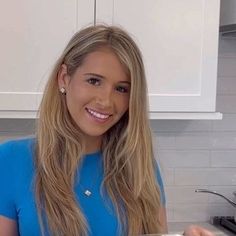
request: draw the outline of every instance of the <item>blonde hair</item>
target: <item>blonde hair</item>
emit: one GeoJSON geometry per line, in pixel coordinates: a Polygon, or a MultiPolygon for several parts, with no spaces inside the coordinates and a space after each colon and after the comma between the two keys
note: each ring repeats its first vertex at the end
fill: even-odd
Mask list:
{"type": "Polygon", "coordinates": [[[74,35],[57,62],[46,86],[40,107],[36,138],[36,158],[35,162],[36,168],[35,192],[40,224],[43,233],[45,226],[43,216],[46,216],[47,224],[52,235],[68,235],[72,236],[87,235],[89,227],[77,201],[74,191],[75,174],[84,151],[84,146],[82,133],[71,117],[66,106],[65,97],[60,94],[58,86],[57,77],[62,64],[66,64],[68,74],[72,75],[83,62],[84,58],[90,53],[104,47],[108,48],[114,52],[126,69],[131,81],[129,109],[123,116],[104,136],[102,147],[105,177],[103,183],[115,207],[119,222],[119,229],[122,235],[137,235],[143,233],[157,233],[161,231],[161,226],[159,218],[160,202],[160,195],[158,186],[156,182],[155,168],[150,127],[149,128],[146,81],[143,63],[140,51],[133,40],[125,31],[118,27],[112,26],[99,25],[85,28],[74,35]]]}

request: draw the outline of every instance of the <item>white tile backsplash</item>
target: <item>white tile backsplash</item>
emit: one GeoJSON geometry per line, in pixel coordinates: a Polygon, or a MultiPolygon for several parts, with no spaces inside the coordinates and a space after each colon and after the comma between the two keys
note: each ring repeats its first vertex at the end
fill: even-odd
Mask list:
{"type": "Polygon", "coordinates": [[[168,204],[173,203],[171,204],[184,203],[189,203],[187,204],[193,203],[191,204],[200,203],[207,203],[209,198],[210,197],[206,194],[197,194],[195,193],[195,189],[202,188],[208,188],[207,184],[206,186],[190,185],[192,186],[168,186],[165,188],[166,194],[166,200],[168,204]]]}
{"type": "MultiPolygon", "coordinates": [[[[221,57],[224,56],[235,57],[236,53],[236,48],[235,44],[236,46],[235,38],[229,39],[227,39],[221,38],[219,42],[219,54],[221,57]]],[[[224,70],[222,70],[223,75],[224,74],[224,70]]],[[[220,65],[220,62],[219,63],[220,65]]]]}
{"type": "Polygon", "coordinates": [[[236,95],[236,88],[235,90],[236,86],[236,76],[234,77],[222,77],[218,78],[217,85],[217,91],[218,95],[236,95]]]}
{"type": "Polygon", "coordinates": [[[170,221],[174,221],[174,205],[170,203],[166,205],[166,206],[167,215],[168,221],[172,222],[170,221]]]}
{"type": "Polygon", "coordinates": [[[175,185],[191,185],[216,185],[214,186],[221,185],[236,185],[236,169],[234,168],[176,168],[175,171],[175,185]]]}
{"type": "Polygon", "coordinates": [[[156,139],[155,140],[154,144],[153,148],[154,146],[154,151],[157,152],[159,151],[157,150],[166,149],[176,149],[175,141],[175,137],[174,136],[169,134],[170,133],[161,133],[155,134],[154,132],[154,136],[158,138],[156,139]]]}
{"type": "Polygon", "coordinates": [[[209,149],[211,146],[211,134],[210,132],[204,133],[206,132],[191,132],[189,133],[180,133],[176,134],[176,149],[182,149],[186,150],[191,149],[202,149],[209,150],[209,149]]]}
{"type": "MultiPolygon", "coordinates": [[[[224,186],[219,185],[221,186],[212,186],[209,188],[211,191],[215,191],[219,193],[220,194],[222,194],[228,198],[234,200],[234,197],[233,192],[236,191],[235,185],[226,186],[222,185],[224,186]]],[[[230,206],[230,204],[224,199],[223,198],[216,195],[210,194],[206,194],[209,196],[208,201],[211,203],[222,203],[230,206]]]]}
{"type": "MultiPolygon", "coordinates": [[[[236,65],[236,52],[235,54],[227,55],[223,54],[219,56],[218,65],[218,76],[221,77],[235,77],[236,75],[236,69],[235,71],[236,65]]],[[[235,48],[235,45],[234,46],[235,48]]]]}
{"type": "Polygon", "coordinates": [[[165,186],[173,186],[175,182],[175,175],[174,170],[175,172],[174,168],[162,168],[162,164],[161,166],[162,170],[161,174],[162,173],[163,182],[165,186]]]}
{"type": "Polygon", "coordinates": [[[162,150],[157,154],[161,156],[161,162],[164,167],[175,167],[173,168],[180,167],[209,167],[210,165],[210,153],[209,151],[201,150],[162,150]]]}
{"type": "Polygon", "coordinates": [[[210,169],[208,168],[176,168],[175,171],[175,185],[178,186],[178,185],[182,186],[201,185],[208,185],[208,181],[210,173],[210,169]]]}
{"type": "Polygon", "coordinates": [[[151,124],[153,131],[157,133],[164,132],[180,132],[205,131],[211,131],[212,125],[211,121],[205,120],[198,120],[194,121],[190,120],[159,120],[157,124],[156,121],[151,120],[151,124]]]}
{"type": "Polygon", "coordinates": [[[32,133],[35,127],[35,120],[31,119],[0,119],[0,131],[2,135],[4,133],[12,135],[17,134],[27,134],[32,133]]]}
{"type": "Polygon", "coordinates": [[[209,220],[211,216],[220,215],[226,216],[234,214],[234,208],[224,200],[216,196],[212,195],[193,192],[197,188],[204,188],[216,191],[224,194],[228,197],[233,197],[232,192],[236,190],[236,41],[220,40],[219,61],[216,110],[223,113],[223,120],[209,121],[161,121],[159,120],[150,122],[156,137],[155,148],[156,155],[165,174],[164,181],[168,180],[168,183],[165,182],[165,186],[167,202],[168,220],[173,222],[186,221],[205,221],[209,220]],[[168,179],[167,173],[171,173],[168,179]]]}
{"type": "Polygon", "coordinates": [[[212,216],[233,216],[234,214],[235,208],[229,204],[209,204],[208,207],[208,214],[212,216]]]}
{"type": "MultiPolygon", "coordinates": [[[[224,116],[222,120],[217,120],[213,121],[213,131],[232,131],[230,132],[235,131],[236,133],[236,114],[228,114],[224,113],[224,116]]],[[[235,80],[236,82],[236,79],[235,80]]],[[[235,86],[236,88],[236,85],[235,86]]]]}
{"type": "Polygon", "coordinates": [[[214,167],[235,167],[236,169],[236,150],[227,150],[227,149],[225,150],[211,151],[211,166],[214,167]]]}
{"type": "Polygon", "coordinates": [[[222,149],[226,150],[231,149],[236,149],[236,132],[230,132],[226,131],[228,132],[212,132],[211,135],[211,140],[210,138],[211,144],[211,149],[222,149]]]}
{"type": "MultiPolygon", "coordinates": [[[[217,100],[216,107],[218,111],[225,113],[236,113],[236,95],[219,95],[218,97],[217,95],[217,100]]],[[[235,68],[236,70],[236,67],[235,68]]]]}
{"type": "Polygon", "coordinates": [[[207,181],[208,185],[214,186],[223,185],[229,185],[236,186],[236,168],[211,168],[209,171],[208,169],[209,173],[208,179],[207,181]]]}
{"type": "MultiPolygon", "coordinates": [[[[210,219],[210,216],[219,215],[233,215],[234,211],[232,207],[222,199],[206,194],[194,193],[195,188],[206,188],[220,192],[229,197],[236,188],[236,40],[224,40],[220,40],[219,57],[217,96],[217,111],[223,112],[223,120],[219,121],[169,120],[161,120],[151,121],[151,125],[154,133],[154,149],[161,166],[164,184],[166,192],[168,220],[176,222],[183,221],[206,221],[210,219]]],[[[0,141],[14,137],[22,136],[34,133],[34,120],[26,120],[0,119],[0,141]]]]}
{"type": "Polygon", "coordinates": [[[174,213],[174,217],[172,221],[175,222],[192,222],[196,221],[197,222],[201,222],[209,220],[209,215],[208,204],[204,204],[202,203],[198,204],[184,203],[181,204],[179,203],[176,204],[175,203],[173,209],[174,213]]]}

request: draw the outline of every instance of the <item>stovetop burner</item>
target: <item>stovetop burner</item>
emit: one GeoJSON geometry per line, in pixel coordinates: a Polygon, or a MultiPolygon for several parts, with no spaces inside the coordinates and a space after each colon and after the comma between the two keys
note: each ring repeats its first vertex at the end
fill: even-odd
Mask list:
{"type": "Polygon", "coordinates": [[[215,216],[211,218],[211,223],[216,226],[220,226],[227,229],[228,230],[234,233],[235,235],[236,233],[236,223],[234,219],[234,217],[230,216],[215,216]]]}

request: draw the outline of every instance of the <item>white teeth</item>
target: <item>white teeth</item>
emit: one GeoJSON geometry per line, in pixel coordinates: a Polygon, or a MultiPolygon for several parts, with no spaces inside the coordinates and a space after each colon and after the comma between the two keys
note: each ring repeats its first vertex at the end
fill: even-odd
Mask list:
{"type": "Polygon", "coordinates": [[[110,116],[108,115],[101,114],[92,110],[88,109],[87,109],[89,113],[96,117],[100,119],[106,119],[110,116]]]}

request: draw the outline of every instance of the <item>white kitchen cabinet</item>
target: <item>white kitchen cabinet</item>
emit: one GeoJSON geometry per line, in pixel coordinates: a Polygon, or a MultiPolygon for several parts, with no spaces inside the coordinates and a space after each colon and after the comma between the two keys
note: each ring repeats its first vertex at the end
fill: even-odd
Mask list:
{"type": "Polygon", "coordinates": [[[32,118],[36,117],[36,113],[41,99],[43,88],[53,65],[68,41],[75,32],[81,27],[94,21],[94,0],[73,0],[69,1],[59,0],[43,0],[37,1],[33,0],[8,0],[1,3],[0,12],[0,31],[1,37],[0,52],[0,62],[1,66],[0,75],[0,118],[32,118]]]}
{"type": "Polygon", "coordinates": [[[75,31],[86,25],[93,23],[95,18],[97,23],[101,22],[110,24],[121,25],[131,33],[137,42],[143,53],[147,75],[149,92],[150,112],[151,119],[216,119],[221,117],[220,113],[215,113],[218,38],[219,16],[219,0],[95,0],[74,0],[70,1],[56,0],[46,1],[10,0],[4,2],[0,8],[0,31],[1,35],[0,54],[1,69],[0,74],[0,118],[35,118],[41,98],[43,88],[54,63],[64,47],[75,31]]]}
{"type": "Polygon", "coordinates": [[[144,59],[148,83],[151,118],[169,118],[180,119],[217,119],[221,118],[221,114],[215,112],[216,93],[217,71],[219,17],[220,0],[127,0],[96,0],[96,19],[97,23],[105,23],[121,26],[131,33],[141,49],[144,59]]]}

